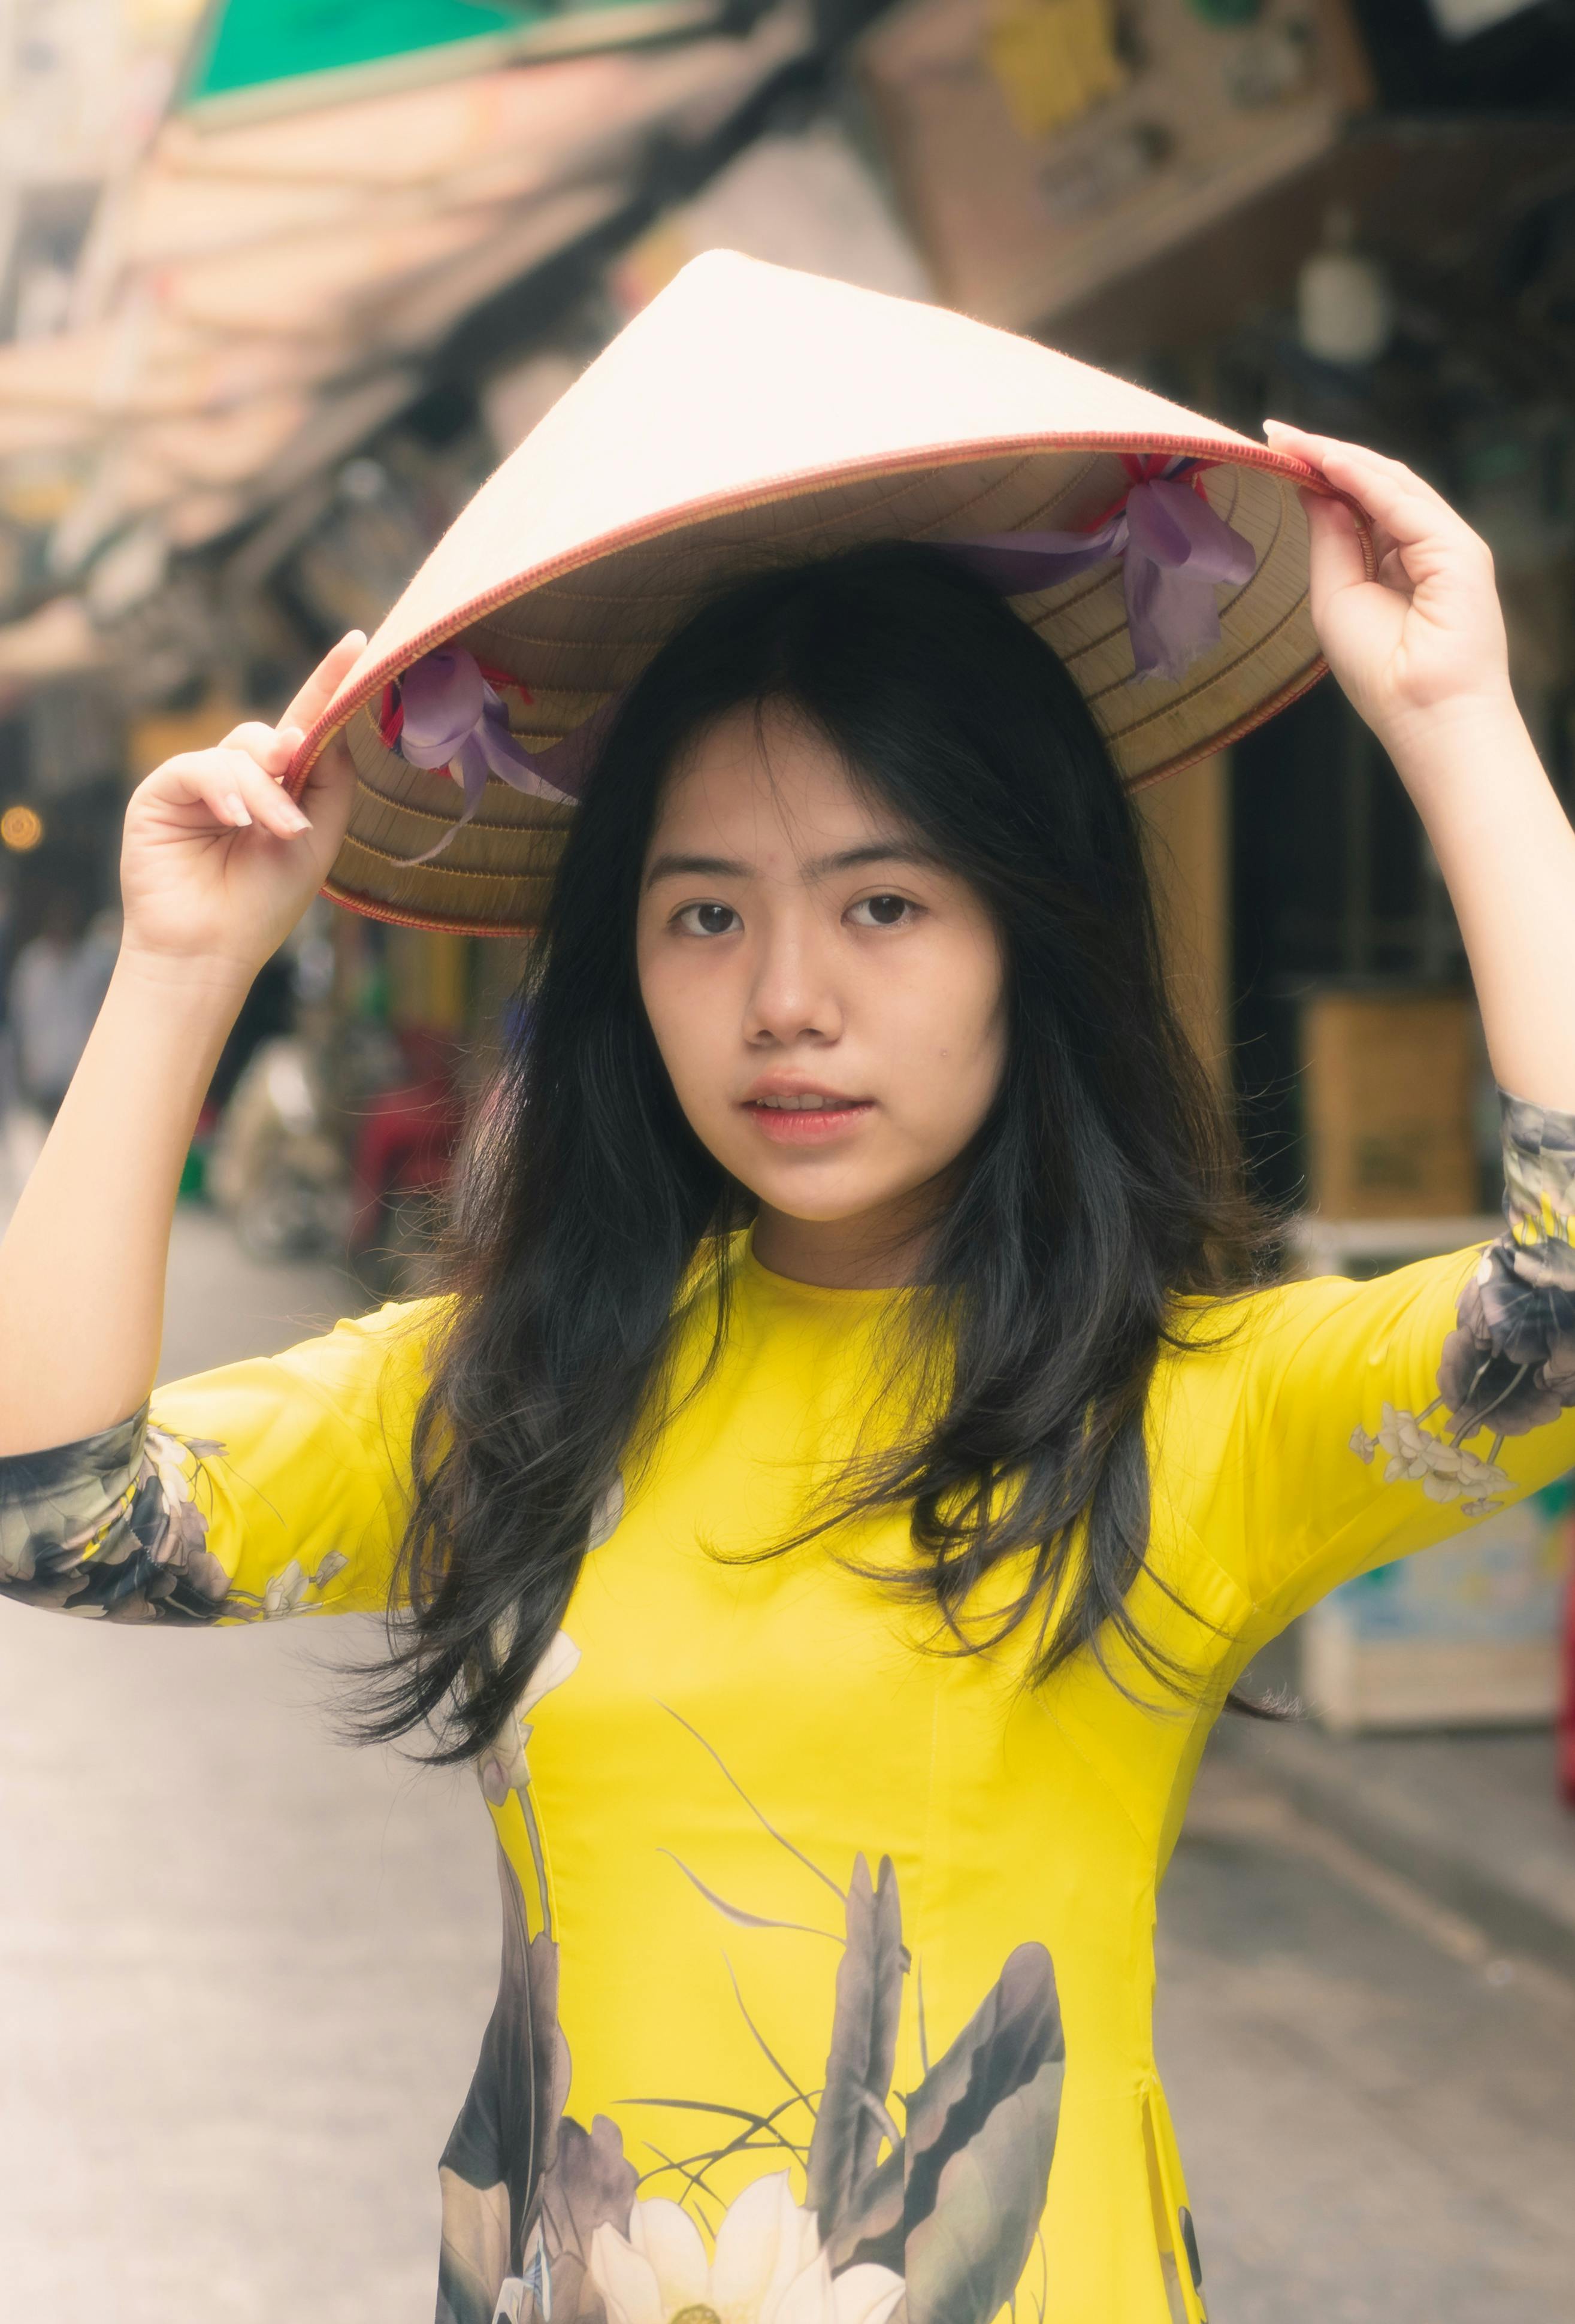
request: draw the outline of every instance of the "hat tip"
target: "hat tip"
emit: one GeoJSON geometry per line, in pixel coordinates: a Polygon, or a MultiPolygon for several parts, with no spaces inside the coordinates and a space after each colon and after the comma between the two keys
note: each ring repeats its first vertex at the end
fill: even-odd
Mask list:
{"type": "Polygon", "coordinates": [[[708,282],[717,275],[736,275],[746,272],[783,274],[794,272],[750,256],[728,247],[716,246],[705,250],[687,260],[672,277],[667,287],[670,292],[681,284],[692,285],[708,282]]]}

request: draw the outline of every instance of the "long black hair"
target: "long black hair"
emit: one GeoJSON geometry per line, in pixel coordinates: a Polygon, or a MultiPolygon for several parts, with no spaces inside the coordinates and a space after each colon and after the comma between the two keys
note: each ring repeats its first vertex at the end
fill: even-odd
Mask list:
{"type": "Polygon", "coordinates": [[[666,776],[709,724],[741,706],[781,706],[823,733],[865,791],[893,810],[986,900],[1002,940],[1010,1034],[1003,1083],[984,1126],[940,1194],[915,1313],[944,1363],[942,1391],[877,1470],[853,1476],[824,1523],[869,1507],[911,1506],[913,1558],[893,1584],[925,1598],[959,1650],[1028,1626],[1032,1680],[1118,1638],[1172,1685],[1183,1674],[1135,1625],[1127,1601],[1144,1563],[1150,1518],[1144,1406],[1177,1297],[1239,1282],[1253,1234],[1218,1100],[1168,1001],[1137,820],[1079,689],[1053,652],[991,588],[933,548],[886,543],[747,577],[707,602],[654,657],[622,706],[568,837],[530,974],[530,1036],[506,1061],[463,1177],[452,1314],[437,1343],[414,1435],[414,1494],[391,1617],[391,1653],[366,1702],[361,1732],[388,1738],[434,1726],[439,1762],[468,1756],[495,1735],[565,1614],[603,1496],[661,1383],[685,1304],[708,1299],[718,1341],[727,1326],[727,1240],[751,1207],[681,1113],[641,1003],[634,938],[641,876],[666,776]],[[1013,1586],[982,1637],[968,1617],[980,1578],[1012,1559],[1013,1586]]]}

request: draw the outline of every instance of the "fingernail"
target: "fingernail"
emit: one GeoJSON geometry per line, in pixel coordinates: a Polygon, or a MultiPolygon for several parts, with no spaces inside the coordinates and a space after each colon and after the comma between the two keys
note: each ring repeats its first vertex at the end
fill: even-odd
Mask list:
{"type": "Polygon", "coordinates": [[[227,816],[231,824],[238,827],[249,826],[254,820],[238,793],[233,793],[227,796],[224,803],[227,816]]]}
{"type": "Polygon", "coordinates": [[[294,832],[302,832],[310,827],[309,819],[293,803],[286,799],[283,803],[283,816],[288,828],[294,832]]]}
{"type": "Polygon", "coordinates": [[[292,757],[304,740],[304,731],[292,725],[277,729],[274,739],[277,746],[286,751],[292,757]]]}

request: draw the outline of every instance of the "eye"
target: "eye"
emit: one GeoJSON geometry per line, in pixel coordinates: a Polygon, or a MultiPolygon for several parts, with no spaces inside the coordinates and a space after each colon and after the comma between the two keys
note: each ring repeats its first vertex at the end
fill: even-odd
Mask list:
{"type": "Polygon", "coordinates": [[[675,916],[677,924],[693,936],[714,936],[727,934],[741,924],[733,908],[720,902],[708,901],[685,906],[675,916]]]}
{"type": "Polygon", "coordinates": [[[860,926],[881,927],[896,927],[916,916],[919,908],[904,898],[891,894],[878,894],[862,899],[850,908],[848,917],[860,926]]]}

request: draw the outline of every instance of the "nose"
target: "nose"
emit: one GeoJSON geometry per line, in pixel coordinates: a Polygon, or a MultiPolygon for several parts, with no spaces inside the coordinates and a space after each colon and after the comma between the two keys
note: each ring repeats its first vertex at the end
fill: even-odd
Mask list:
{"type": "Polygon", "coordinates": [[[746,1008],[744,1031],[746,1041],[755,1047],[788,1047],[801,1041],[834,1043],[843,1030],[843,1010],[829,947],[812,913],[774,913],[757,935],[746,1008]]]}

